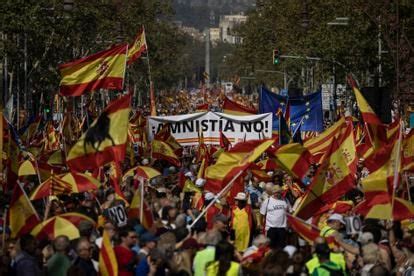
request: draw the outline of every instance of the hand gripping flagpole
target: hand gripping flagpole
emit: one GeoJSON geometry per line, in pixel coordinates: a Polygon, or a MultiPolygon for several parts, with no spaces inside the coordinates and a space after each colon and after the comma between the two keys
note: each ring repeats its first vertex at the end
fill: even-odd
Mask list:
{"type": "Polygon", "coordinates": [[[204,209],[199,215],[192,223],[192,224],[188,226],[188,229],[191,230],[191,229],[206,213],[209,208],[215,203],[217,199],[221,198],[223,194],[225,194],[233,185],[236,179],[241,176],[241,175],[244,171],[242,168],[231,180],[215,197],[204,209]]]}

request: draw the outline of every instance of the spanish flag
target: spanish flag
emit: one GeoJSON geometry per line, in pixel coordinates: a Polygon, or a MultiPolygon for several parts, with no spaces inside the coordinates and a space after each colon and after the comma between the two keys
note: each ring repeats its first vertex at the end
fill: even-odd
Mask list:
{"type": "Polygon", "coordinates": [[[348,76],[348,82],[354,91],[357,102],[357,104],[361,112],[362,117],[364,121],[365,122],[372,125],[380,125],[381,121],[377,116],[374,111],[364,97],[358,88],[354,79],[350,76],[348,76]]]}
{"type": "Polygon", "coordinates": [[[18,237],[21,235],[29,233],[40,221],[37,213],[36,212],[29,199],[23,190],[23,187],[21,187],[19,182],[14,187],[11,202],[10,201],[9,217],[11,232],[11,237],[14,238],[18,237]]]}
{"type": "Polygon", "coordinates": [[[313,179],[310,187],[300,204],[300,205],[296,211],[296,216],[305,219],[311,218],[313,214],[327,204],[329,204],[337,200],[343,196],[349,191],[355,187],[355,177],[350,170],[342,152],[342,145],[338,143],[336,139],[334,139],[329,151],[329,158],[327,158],[318,170],[317,173],[313,179]]]}
{"type": "Polygon", "coordinates": [[[337,138],[344,132],[347,125],[344,117],[341,117],[337,122],[317,136],[312,138],[305,141],[304,145],[314,157],[315,162],[320,162],[326,152],[329,148],[334,138],[337,138]]]}
{"type": "Polygon", "coordinates": [[[204,189],[217,194],[228,182],[242,170],[246,169],[261,155],[271,146],[275,143],[275,140],[255,140],[239,143],[233,147],[230,151],[221,153],[218,158],[217,162],[213,165],[207,168],[205,174],[207,180],[204,189]]]}
{"type": "Polygon", "coordinates": [[[414,168],[414,129],[411,129],[411,130],[403,140],[402,151],[402,160],[403,170],[406,171],[412,171],[414,168]]]}
{"type": "Polygon", "coordinates": [[[257,114],[257,110],[241,105],[236,102],[233,101],[226,97],[225,97],[222,108],[224,113],[234,115],[248,115],[257,114]]]}
{"type": "Polygon", "coordinates": [[[144,27],[142,27],[142,29],[138,34],[135,39],[133,44],[129,46],[128,55],[128,65],[130,64],[141,56],[143,52],[147,50],[147,45],[145,31],[144,27]]]}
{"type": "Polygon", "coordinates": [[[173,165],[179,167],[180,165],[180,161],[178,157],[174,152],[174,151],[169,144],[160,140],[154,139],[151,144],[152,146],[152,157],[156,159],[166,160],[167,161],[173,165]]]}
{"type": "Polygon", "coordinates": [[[122,90],[123,86],[127,58],[128,44],[115,46],[108,50],[103,51],[90,56],[61,65],[59,67],[61,77],[60,88],[60,94],[64,96],[79,96],[87,92],[94,91],[101,88],[105,89],[122,90]]]}
{"type": "Polygon", "coordinates": [[[103,236],[102,245],[99,255],[99,269],[100,275],[105,276],[114,276],[118,275],[118,265],[114,250],[112,246],[110,238],[108,233],[104,230],[103,236]]]}
{"type": "MultiPolygon", "coordinates": [[[[140,188],[137,188],[137,189],[131,202],[129,211],[128,212],[128,217],[131,218],[140,218],[140,214],[141,198],[140,188]]],[[[154,221],[153,215],[150,208],[144,199],[143,206],[143,220],[141,221],[140,222],[143,227],[148,230],[152,228],[154,221]]]]}
{"type": "Polygon", "coordinates": [[[313,157],[308,150],[298,143],[290,143],[292,144],[287,144],[280,147],[274,154],[275,160],[279,166],[283,168],[287,171],[291,173],[291,175],[297,179],[302,179],[306,174],[309,168],[313,161],[313,157]]]}
{"type": "Polygon", "coordinates": [[[89,129],[85,132],[74,146],[70,150],[67,157],[67,164],[74,170],[78,171],[93,170],[103,165],[112,161],[117,162],[122,162],[125,157],[126,146],[128,133],[128,128],[131,98],[130,94],[112,101],[92,124],[89,129]]]}

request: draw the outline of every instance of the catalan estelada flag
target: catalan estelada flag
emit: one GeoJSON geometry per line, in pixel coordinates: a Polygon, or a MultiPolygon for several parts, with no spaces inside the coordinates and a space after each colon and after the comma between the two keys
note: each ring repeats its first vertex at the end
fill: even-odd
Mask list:
{"type": "Polygon", "coordinates": [[[38,216],[35,210],[27,196],[23,191],[23,189],[18,182],[14,187],[11,202],[10,201],[9,217],[11,232],[11,237],[14,238],[18,237],[21,235],[29,233],[40,221],[38,216]]]}
{"type": "Polygon", "coordinates": [[[103,235],[103,237],[101,249],[99,255],[99,274],[103,276],[114,276],[118,275],[118,265],[114,250],[112,246],[111,241],[109,235],[106,230],[104,230],[103,235]]]}
{"type": "Polygon", "coordinates": [[[117,162],[122,162],[125,157],[126,146],[128,133],[129,115],[130,111],[131,95],[129,94],[111,102],[102,113],[92,124],[89,129],[85,132],[74,146],[70,150],[67,157],[67,163],[71,169],[78,171],[93,170],[103,165],[112,161],[117,162]]]}
{"type": "Polygon", "coordinates": [[[94,91],[101,88],[105,89],[122,90],[123,86],[127,58],[128,44],[115,46],[108,50],[103,51],[87,57],[64,64],[60,65],[59,69],[61,77],[60,88],[60,94],[64,96],[79,96],[87,92],[94,91]]]}
{"type": "Polygon", "coordinates": [[[305,219],[311,218],[313,214],[327,204],[329,204],[337,200],[343,196],[349,191],[355,187],[355,175],[350,170],[344,157],[341,146],[335,138],[329,150],[329,158],[326,159],[318,170],[308,190],[296,211],[296,216],[305,219]]]}
{"type": "Polygon", "coordinates": [[[204,189],[217,194],[229,181],[241,171],[246,169],[263,153],[271,146],[275,143],[275,140],[253,140],[236,144],[232,149],[227,152],[222,152],[214,165],[210,166],[206,169],[205,175],[207,182],[204,187],[204,189]]]}
{"type": "Polygon", "coordinates": [[[257,110],[241,105],[236,102],[233,101],[226,97],[225,97],[222,108],[224,113],[234,115],[248,115],[257,114],[257,110]]]}
{"type": "Polygon", "coordinates": [[[144,27],[142,27],[142,29],[138,34],[135,39],[132,45],[129,46],[128,55],[128,65],[130,64],[141,56],[143,52],[147,50],[147,45],[145,31],[144,27]]]}

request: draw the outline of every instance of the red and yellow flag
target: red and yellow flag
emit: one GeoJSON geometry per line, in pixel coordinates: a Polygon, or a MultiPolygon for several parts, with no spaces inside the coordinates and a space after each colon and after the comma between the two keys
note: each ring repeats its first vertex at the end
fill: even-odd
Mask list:
{"type": "Polygon", "coordinates": [[[128,133],[128,120],[130,111],[131,95],[129,94],[111,102],[97,119],[93,123],[89,129],[84,133],[78,141],[71,149],[67,157],[67,163],[71,169],[78,171],[93,170],[103,165],[112,161],[117,162],[122,162],[125,157],[126,146],[128,133]]]}
{"type": "Polygon", "coordinates": [[[145,31],[144,27],[142,27],[142,29],[138,34],[135,39],[133,44],[129,46],[128,53],[128,62],[127,60],[128,65],[139,58],[142,54],[143,52],[147,50],[147,45],[145,31]]]}
{"type": "Polygon", "coordinates": [[[354,91],[357,102],[357,104],[360,110],[362,117],[364,121],[365,122],[372,125],[377,125],[381,124],[381,121],[375,113],[358,88],[355,82],[352,78],[353,77],[348,77],[348,81],[353,90],[354,91]]]}
{"type": "Polygon", "coordinates": [[[152,157],[156,159],[166,160],[175,166],[180,166],[180,161],[178,157],[174,152],[174,151],[169,144],[160,140],[154,139],[151,144],[152,148],[152,157]]]}
{"type": "MultiPolygon", "coordinates": [[[[141,198],[141,188],[138,188],[135,193],[130,205],[130,208],[128,213],[128,217],[131,218],[140,218],[140,214],[141,198]]],[[[140,222],[143,227],[148,230],[152,228],[154,221],[153,215],[150,208],[144,199],[143,206],[143,220],[140,222]]]]}
{"type": "Polygon", "coordinates": [[[234,115],[248,115],[257,114],[257,110],[241,105],[236,102],[233,101],[226,97],[225,97],[222,108],[224,113],[234,115]]]}
{"type": "Polygon", "coordinates": [[[104,229],[103,236],[103,237],[101,249],[99,255],[99,269],[100,275],[105,276],[114,276],[118,275],[118,265],[115,253],[111,243],[111,241],[108,233],[104,229]]]}
{"type": "Polygon", "coordinates": [[[207,180],[204,189],[214,193],[218,192],[235,176],[242,170],[245,170],[249,166],[275,142],[274,140],[253,140],[251,141],[239,143],[233,147],[230,151],[221,153],[216,163],[206,169],[205,175],[207,180]]]}
{"type": "Polygon", "coordinates": [[[18,237],[21,235],[29,233],[40,221],[38,216],[35,210],[27,196],[24,193],[19,183],[17,183],[14,188],[10,205],[9,213],[9,217],[11,232],[11,237],[14,238],[18,237]]]}
{"type": "Polygon", "coordinates": [[[349,168],[342,152],[342,148],[335,139],[334,139],[330,149],[329,158],[327,158],[318,170],[312,181],[312,183],[296,211],[296,216],[305,219],[310,218],[313,214],[324,206],[337,200],[355,187],[355,175],[353,175],[349,168]]]}
{"type": "Polygon", "coordinates": [[[304,147],[308,149],[310,153],[314,156],[314,162],[321,162],[321,160],[324,155],[329,148],[334,138],[338,138],[345,130],[346,126],[346,122],[344,117],[341,117],[337,122],[323,132],[317,136],[309,139],[304,143],[304,147]]]}
{"type": "Polygon", "coordinates": [[[128,44],[115,46],[108,50],[102,51],[93,55],[61,65],[59,67],[61,77],[60,88],[60,94],[64,96],[79,96],[87,92],[94,91],[101,88],[106,89],[122,90],[123,86],[127,58],[128,44]]]}
{"type": "Polygon", "coordinates": [[[275,160],[279,166],[283,168],[288,172],[290,172],[292,176],[298,179],[302,179],[306,174],[308,172],[309,168],[313,161],[313,157],[308,150],[298,143],[291,143],[281,146],[274,154],[275,160]]]}

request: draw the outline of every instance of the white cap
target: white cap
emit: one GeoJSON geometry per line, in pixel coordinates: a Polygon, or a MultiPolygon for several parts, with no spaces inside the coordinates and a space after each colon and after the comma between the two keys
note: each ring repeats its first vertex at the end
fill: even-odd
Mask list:
{"type": "Polygon", "coordinates": [[[186,172],[185,175],[187,177],[191,177],[189,178],[193,177],[193,173],[190,171],[186,172]]]}
{"type": "Polygon", "coordinates": [[[245,193],[241,192],[240,192],[236,195],[237,196],[233,198],[236,200],[240,200],[244,201],[247,200],[247,197],[245,193]]]}
{"type": "Polygon", "coordinates": [[[171,172],[175,172],[176,170],[174,166],[170,166],[168,170],[171,172]]]}
{"type": "Polygon", "coordinates": [[[291,245],[288,245],[284,247],[283,250],[284,251],[287,253],[288,253],[288,254],[291,259],[293,255],[297,250],[297,248],[296,247],[291,245]]]}
{"type": "Polygon", "coordinates": [[[215,195],[213,193],[209,192],[207,192],[204,196],[205,200],[211,200],[215,198],[215,195]]]}
{"type": "Polygon", "coordinates": [[[198,178],[195,183],[195,184],[197,187],[201,187],[205,185],[204,184],[206,183],[206,180],[202,178],[198,178]]]}
{"type": "Polygon", "coordinates": [[[340,214],[335,213],[331,215],[330,215],[328,219],[326,220],[329,221],[338,221],[344,225],[346,224],[344,220],[342,215],[340,214]]]}
{"type": "Polygon", "coordinates": [[[263,189],[265,187],[266,183],[263,181],[262,181],[259,183],[259,187],[263,189]]]}
{"type": "Polygon", "coordinates": [[[149,160],[147,159],[143,159],[141,163],[143,164],[141,165],[145,165],[144,166],[149,164],[149,160]]]}
{"type": "Polygon", "coordinates": [[[269,176],[273,176],[274,174],[274,172],[272,171],[268,171],[267,174],[269,176]]]}

